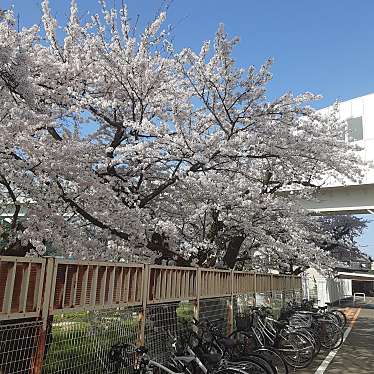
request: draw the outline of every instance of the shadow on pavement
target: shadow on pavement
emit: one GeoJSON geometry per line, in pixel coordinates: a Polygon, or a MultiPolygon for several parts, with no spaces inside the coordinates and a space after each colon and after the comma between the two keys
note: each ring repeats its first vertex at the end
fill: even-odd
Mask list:
{"type": "Polygon", "coordinates": [[[373,332],[374,320],[374,313],[369,309],[374,309],[374,308],[366,308],[361,310],[359,318],[345,342],[329,366],[325,373],[328,374],[336,374],[340,373],[351,374],[365,374],[374,373],[374,358],[373,354],[374,346],[374,336],[373,332]],[[364,315],[370,311],[370,317],[364,315]]]}

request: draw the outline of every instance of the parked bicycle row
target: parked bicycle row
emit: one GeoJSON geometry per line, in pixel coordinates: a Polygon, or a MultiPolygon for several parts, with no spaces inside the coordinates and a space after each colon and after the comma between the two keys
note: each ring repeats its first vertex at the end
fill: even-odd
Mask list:
{"type": "Polygon", "coordinates": [[[206,318],[185,320],[178,334],[174,334],[165,326],[156,328],[161,329],[160,333],[169,337],[171,352],[168,362],[159,362],[149,354],[147,347],[137,347],[119,342],[111,347],[108,358],[114,368],[114,373],[118,374],[125,368],[140,374],[163,372],[170,374],[285,374],[292,370],[308,367],[321,350],[330,350],[337,349],[343,342],[343,330],[347,322],[346,317],[342,311],[325,307],[314,307],[314,301],[304,301],[300,303],[293,301],[288,303],[281,311],[278,319],[274,318],[271,308],[263,306],[250,308],[244,312],[236,314],[234,322],[234,331],[227,335],[222,320],[211,320],[206,318]]]}

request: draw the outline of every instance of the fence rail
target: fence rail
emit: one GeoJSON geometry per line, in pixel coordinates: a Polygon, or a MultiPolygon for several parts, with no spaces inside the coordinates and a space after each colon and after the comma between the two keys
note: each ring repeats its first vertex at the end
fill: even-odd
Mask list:
{"type": "Polygon", "coordinates": [[[154,265],[149,267],[148,285],[148,298],[147,303],[149,304],[171,302],[173,301],[193,299],[197,297],[197,281],[198,271],[196,268],[180,267],[174,267],[156,266],[154,265]]]}
{"type": "Polygon", "coordinates": [[[295,276],[234,271],[226,270],[179,267],[87,261],[79,261],[56,259],[23,258],[0,256],[0,320],[5,320],[41,316],[43,307],[48,306],[48,314],[52,315],[56,313],[87,310],[96,310],[147,304],[155,304],[187,300],[194,300],[260,292],[283,291],[290,291],[301,288],[301,279],[295,276]],[[48,280],[47,274],[52,274],[48,280]]]}
{"type": "Polygon", "coordinates": [[[80,310],[101,309],[134,305],[140,305],[142,300],[144,269],[144,265],[127,265],[120,263],[90,262],[83,262],[64,260],[54,260],[53,268],[52,289],[50,300],[50,313],[61,312],[68,310],[80,310]]]}

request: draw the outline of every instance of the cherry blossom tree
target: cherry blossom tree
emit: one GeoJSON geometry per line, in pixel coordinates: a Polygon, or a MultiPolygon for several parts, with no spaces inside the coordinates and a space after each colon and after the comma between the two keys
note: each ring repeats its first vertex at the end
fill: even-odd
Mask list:
{"type": "Polygon", "coordinates": [[[369,221],[362,217],[349,215],[339,215],[335,216],[319,217],[321,232],[326,235],[320,235],[316,237],[316,244],[325,251],[329,252],[333,257],[342,262],[361,260],[365,259],[369,262],[369,256],[360,250],[357,240],[363,233],[367,229],[369,221]]]}
{"type": "Polygon", "coordinates": [[[296,258],[297,263],[320,263],[320,250],[309,238],[316,226],[292,194],[285,194],[284,190],[297,189],[304,198],[312,198],[313,192],[322,185],[326,175],[359,180],[361,167],[352,147],[341,140],[345,127],[334,114],[323,116],[310,107],[310,103],[320,97],[307,93],[295,96],[289,92],[271,101],[266,97],[266,85],[271,79],[271,59],[259,68],[238,66],[232,53],[239,40],[227,37],[222,24],[218,29],[213,43],[205,42],[198,53],[186,48],[177,52],[168,38],[168,30],[162,28],[167,14],[162,13],[140,33],[136,33],[130,24],[126,8],[108,9],[103,1],[102,11],[83,23],[75,0],[71,4],[70,16],[62,37],[57,34],[58,26],[47,0],[42,2],[44,30],[36,26],[17,32],[11,12],[6,12],[0,24],[0,128],[1,134],[0,161],[0,204],[10,211],[7,228],[0,235],[7,240],[1,253],[14,255],[43,254],[49,245],[64,254],[82,258],[101,258],[126,261],[171,262],[180,265],[220,266],[229,268],[262,267],[296,258]]]}

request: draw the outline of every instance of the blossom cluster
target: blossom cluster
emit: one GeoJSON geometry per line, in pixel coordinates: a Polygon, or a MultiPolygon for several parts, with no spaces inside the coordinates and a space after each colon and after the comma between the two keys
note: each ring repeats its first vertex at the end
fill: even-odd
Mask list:
{"type": "Polygon", "coordinates": [[[42,0],[42,29],[37,26],[17,31],[9,11],[0,23],[0,205],[9,212],[8,245],[4,251],[42,254],[50,247],[62,254],[78,257],[224,267],[245,266],[272,267],[285,263],[304,265],[328,263],[329,259],[313,244],[312,235],[318,235],[318,228],[294,196],[283,191],[296,188],[303,198],[312,198],[315,190],[322,185],[326,175],[342,178],[359,179],[361,166],[352,148],[340,139],[344,127],[333,114],[323,117],[308,105],[319,97],[308,93],[296,96],[287,93],[270,102],[266,96],[266,85],[271,79],[271,59],[258,69],[238,67],[232,55],[238,39],[230,39],[220,25],[213,43],[205,42],[198,53],[186,48],[176,52],[162,26],[167,14],[162,13],[141,33],[132,32],[127,9],[108,9],[103,2],[103,14],[95,14],[86,22],[82,22],[75,0],[71,4],[71,13],[61,38],[47,0],[42,0]]]}

